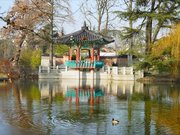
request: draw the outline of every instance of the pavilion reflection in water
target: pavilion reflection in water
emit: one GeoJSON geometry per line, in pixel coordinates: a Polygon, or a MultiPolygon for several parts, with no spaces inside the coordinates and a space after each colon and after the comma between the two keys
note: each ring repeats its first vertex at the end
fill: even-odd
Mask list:
{"type": "Polygon", "coordinates": [[[80,96],[78,97],[82,100],[80,101],[88,101],[88,97],[90,96],[97,97],[102,97],[105,95],[122,95],[133,94],[133,92],[142,93],[143,93],[143,84],[139,83],[135,83],[137,84],[135,85],[134,81],[110,82],[111,81],[103,80],[95,80],[97,81],[91,80],[74,80],[48,81],[46,79],[44,80],[39,80],[39,89],[41,92],[41,99],[49,97],[50,91],[53,97],[57,94],[55,93],[62,93],[64,97],[69,99],[71,96],[73,101],[74,99],[75,101],[75,97],[80,96]]]}

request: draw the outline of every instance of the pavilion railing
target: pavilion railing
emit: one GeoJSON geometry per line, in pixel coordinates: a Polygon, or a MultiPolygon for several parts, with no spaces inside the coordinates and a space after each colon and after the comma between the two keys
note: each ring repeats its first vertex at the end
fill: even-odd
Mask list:
{"type": "Polygon", "coordinates": [[[74,60],[70,61],[66,61],[65,65],[70,68],[102,68],[104,66],[104,62],[100,61],[97,61],[91,62],[87,60],[82,60],[77,62],[74,60]]]}
{"type": "MultiPolygon", "coordinates": [[[[136,77],[139,78],[143,77],[144,75],[143,71],[134,71],[133,67],[115,67],[105,66],[105,65],[99,70],[101,73],[105,73],[113,75],[131,75],[136,77]]],[[[62,64],[63,65],[60,65],[53,67],[40,66],[39,69],[39,73],[61,73],[63,71],[67,72],[68,71],[73,70],[73,69],[62,64]]],[[[83,65],[78,65],[82,67],[84,66],[85,67],[87,66],[82,64],[87,64],[85,63],[78,63],[83,65]]],[[[90,64],[89,67],[91,66],[90,64]]]]}

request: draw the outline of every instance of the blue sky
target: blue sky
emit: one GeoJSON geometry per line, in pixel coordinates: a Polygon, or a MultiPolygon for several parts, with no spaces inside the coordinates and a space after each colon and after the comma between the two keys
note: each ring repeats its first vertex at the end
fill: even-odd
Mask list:
{"type": "MultiPolygon", "coordinates": [[[[84,21],[82,17],[80,17],[80,13],[78,12],[76,12],[80,5],[80,2],[77,0],[71,0],[71,9],[74,14],[73,13],[74,19],[75,21],[72,23],[65,23],[64,26],[63,25],[66,34],[72,32],[73,32],[80,29],[83,24],[84,21]]],[[[0,14],[1,16],[5,16],[8,11],[12,6],[14,2],[14,0],[0,0],[0,14]],[[3,15],[1,14],[2,12],[3,14],[3,15]]],[[[5,24],[1,19],[0,22],[0,28],[2,28],[5,24]]],[[[59,26],[59,28],[60,30],[62,26],[59,26]]]]}
{"type": "Polygon", "coordinates": [[[0,5],[1,9],[0,7],[0,13],[5,12],[3,11],[7,12],[14,2],[14,0],[0,0],[0,5]]]}
{"type": "MultiPolygon", "coordinates": [[[[0,0],[0,16],[4,16],[5,16],[9,9],[10,9],[14,2],[14,0],[0,0]],[[3,12],[3,15],[2,14],[3,12]]],[[[6,24],[1,20],[0,21],[0,28],[4,25],[6,24]]]]}

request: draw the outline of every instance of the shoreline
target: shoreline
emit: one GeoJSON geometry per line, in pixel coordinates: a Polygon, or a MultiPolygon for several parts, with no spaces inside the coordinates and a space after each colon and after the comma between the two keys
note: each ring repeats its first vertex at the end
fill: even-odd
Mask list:
{"type": "Polygon", "coordinates": [[[154,82],[152,83],[157,82],[163,82],[172,83],[176,83],[180,82],[180,76],[179,76],[174,77],[169,75],[163,76],[161,76],[157,75],[159,76],[147,76],[136,80],[139,82],[143,82],[141,83],[148,82],[154,82]]]}

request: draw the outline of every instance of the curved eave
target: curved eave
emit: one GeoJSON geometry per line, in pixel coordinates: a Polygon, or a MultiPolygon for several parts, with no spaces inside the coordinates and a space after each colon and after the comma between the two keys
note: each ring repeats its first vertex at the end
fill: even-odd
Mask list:
{"type": "Polygon", "coordinates": [[[114,42],[114,40],[110,37],[106,37],[100,34],[96,33],[94,33],[94,32],[87,29],[80,29],[82,30],[66,35],[61,37],[57,39],[55,39],[55,43],[59,43],[68,45],[77,44],[90,44],[103,45],[108,44],[114,42]],[[83,40],[82,38],[87,38],[83,40]]]}

